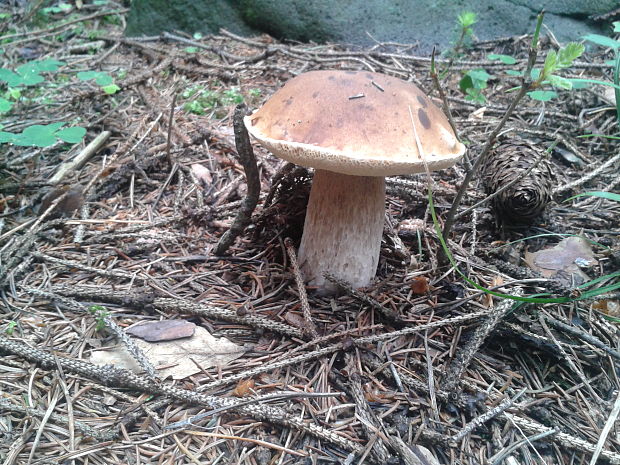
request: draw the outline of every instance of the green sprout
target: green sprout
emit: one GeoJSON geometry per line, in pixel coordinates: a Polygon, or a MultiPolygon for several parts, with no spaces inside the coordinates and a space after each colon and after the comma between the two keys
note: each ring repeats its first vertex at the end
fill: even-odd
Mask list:
{"type": "Polygon", "coordinates": [[[92,314],[95,316],[96,323],[95,330],[98,331],[102,331],[106,326],[105,319],[110,316],[110,313],[105,306],[99,305],[91,305],[88,310],[92,314]]]}
{"type": "Polygon", "coordinates": [[[83,72],[78,72],[77,75],[78,79],[83,80],[81,81],[95,80],[95,83],[99,85],[103,91],[107,94],[113,94],[119,91],[120,87],[115,84],[113,78],[108,74],[104,72],[96,71],[85,71],[83,72]]]}
{"type": "Polygon", "coordinates": [[[203,115],[214,110],[216,118],[222,116],[220,109],[244,102],[244,96],[236,86],[223,91],[217,91],[200,87],[201,86],[194,86],[182,92],[182,97],[190,100],[183,105],[184,110],[191,113],[199,115],[203,115]]]}
{"type": "Polygon", "coordinates": [[[462,92],[466,94],[465,100],[481,103],[485,103],[486,99],[482,93],[483,89],[487,88],[488,84],[488,80],[492,78],[493,76],[489,74],[483,69],[469,70],[459,82],[459,87],[462,92]]]}
{"type": "Polygon", "coordinates": [[[13,335],[14,330],[17,326],[17,322],[15,321],[9,321],[6,328],[5,329],[5,333],[8,337],[9,336],[13,335]]]}

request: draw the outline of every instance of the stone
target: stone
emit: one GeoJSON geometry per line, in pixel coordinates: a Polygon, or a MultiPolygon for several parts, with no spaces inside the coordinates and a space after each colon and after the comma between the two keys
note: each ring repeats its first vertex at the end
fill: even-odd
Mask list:
{"type": "Polygon", "coordinates": [[[441,49],[448,48],[458,35],[456,16],[463,11],[473,11],[479,16],[473,31],[479,40],[533,33],[537,14],[544,5],[546,12],[545,25],[560,42],[576,40],[588,33],[607,33],[603,24],[589,20],[590,16],[602,15],[620,7],[620,0],[479,0],[475,2],[460,0],[352,0],[346,1],[316,0],[205,0],[196,3],[185,0],[134,0],[128,20],[127,35],[157,34],[164,30],[180,29],[188,32],[216,33],[222,26],[232,32],[249,35],[265,32],[279,39],[300,41],[331,42],[367,46],[380,42],[418,43],[422,52],[428,53],[435,44],[441,49]]]}
{"type": "Polygon", "coordinates": [[[127,36],[157,35],[164,31],[171,32],[178,30],[192,34],[197,32],[205,34],[217,34],[222,26],[234,33],[250,36],[260,34],[260,31],[255,30],[246,24],[236,6],[238,2],[234,0],[202,0],[198,1],[178,0],[133,0],[131,4],[131,8],[127,18],[127,26],[125,32],[127,36]]]}

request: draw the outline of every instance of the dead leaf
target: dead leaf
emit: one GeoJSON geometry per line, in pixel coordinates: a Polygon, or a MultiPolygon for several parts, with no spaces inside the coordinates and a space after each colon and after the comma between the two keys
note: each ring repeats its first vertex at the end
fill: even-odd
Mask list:
{"type": "Polygon", "coordinates": [[[52,190],[43,197],[38,211],[40,215],[47,211],[55,200],[64,195],[64,199],[60,200],[48,216],[48,219],[60,217],[66,217],[70,216],[84,204],[84,197],[80,186],[72,188],[67,185],[62,187],[52,190]]]}
{"type": "Polygon", "coordinates": [[[239,381],[236,387],[231,393],[232,396],[238,397],[242,397],[246,396],[251,393],[255,385],[255,381],[252,379],[247,380],[243,380],[239,381]]]}
{"type": "Polygon", "coordinates": [[[615,89],[609,86],[601,86],[601,93],[599,94],[603,99],[604,100],[611,105],[615,106],[616,104],[616,100],[615,89]]]}
{"type": "Polygon", "coordinates": [[[179,319],[175,320],[165,320],[153,322],[147,322],[131,327],[125,331],[129,334],[150,342],[155,342],[180,339],[190,337],[194,334],[196,325],[194,323],[179,319]]]}
{"type": "MultiPolygon", "coordinates": [[[[494,306],[493,295],[488,293],[484,293],[482,297],[482,303],[486,308],[490,308],[494,306]]],[[[495,288],[504,284],[504,279],[500,276],[496,276],[491,280],[490,287],[495,288]]]]}
{"type": "Polygon", "coordinates": [[[410,284],[412,290],[414,294],[421,295],[427,294],[429,291],[429,285],[428,278],[424,276],[415,276],[410,284]]]}
{"type": "Polygon", "coordinates": [[[392,401],[386,397],[385,395],[376,391],[365,391],[364,394],[365,399],[369,402],[384,403],[388,403],[392,401]]]}
{"type": "Polygon", "coordinates": [[[284,314],[284,318],[287,323],[298,328],[303,328],[306,326],[306,322],[303,317],[302,315],[289,311],[284,314]]]}
{"type": "Polygon", "coordinates": [[[194,174],[198,181],[200,181],[203,185],[208,186],[212,185],[212,176],[210,170],[201,164],[196,163],[191,165],[191,169],[193,174],[194,174]]]}
{"type": "Polygon", "coordinates": [[[549,278],[553,277],[567,286],[572,286],[581,284],[589,279],[588,275],[584,273],[581,269],[593,266],[598,263],[588,242],[582,238],[573,236],[563,240],[555,246],[532,253],[526,251],[524,259],[530,268],[538,272],[543,276],[549,278]]]}
{"type": "MultiPolygon", "coordinates": [[[[215,338],[204,328],[197,326],[192,337],[179,340],[162,342],[148,342],[133,337],[134,342],[142,351],[145,356],[158,371],[158,375],[162,378],[182,379],[200,372],[199,366],[205,369],[217,366],[223,366],[242,356],[245,351],[244,348],[224,338],[215,338]]],[[[110,364],[133,371],[137,373],[143,371],[122,345],[106,350],[98,350],[91,353],[90,361],[95,364],[100,365],[110,364]]]]}
{"type": "Polygon", "coordinates": [[[480,121],[484,119],[484,114],[487,108],[488,107],[480,107],[471,113],[468,117],[469,120],[478,120],[480,121]]]}
{"type": "Polygon", "coordinates": [[[620,301],[614,300],[605,299],[603,300],[597,300],[592,303],[591,308],[603,313],[609,316],[617,318],[620,317],[620,301]]]}

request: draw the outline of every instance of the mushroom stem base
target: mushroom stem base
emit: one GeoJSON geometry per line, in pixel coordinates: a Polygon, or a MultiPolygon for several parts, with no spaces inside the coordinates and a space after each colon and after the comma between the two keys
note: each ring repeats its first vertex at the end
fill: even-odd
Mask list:
{"type": "Polygon", "coordinates": [[[350,283],[356,288],[367,286],[375,275],[378,263],[385,211],[385,181],[383,177],[370,177],[346,175],[323,170],[316,170],[314,177],[305,219],[304,230],[299,252],[299,259],[303,273],[309,284],[331,291],[335,288],[323,275],[327,272],[350,283]]]}

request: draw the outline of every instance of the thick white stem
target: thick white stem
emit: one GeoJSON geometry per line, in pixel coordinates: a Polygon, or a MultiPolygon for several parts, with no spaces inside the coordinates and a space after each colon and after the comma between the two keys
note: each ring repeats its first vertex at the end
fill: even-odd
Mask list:
{"type": "Polygon", "coordinates": [[[316,170],[314,177],[305,219],[304,230],[299,252],[299,259],[302,270],[310,284],[332,291],[335,287],[324,279],[323,273],[328,272],[339,278],[347,281],[355,287],[366,287],[375,275],[378,263],[385,211],[385,181],[383,177],[370,177],[346,175],[323,170],[316,170]]]}

